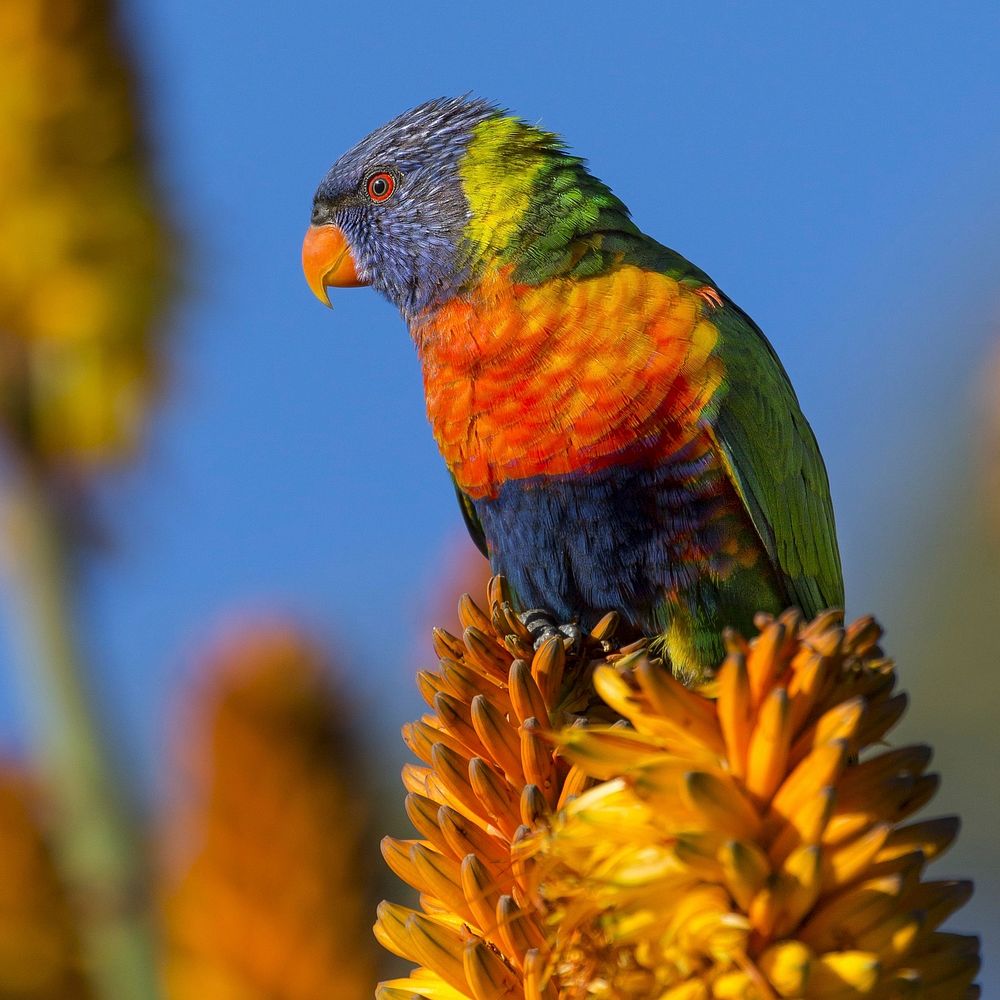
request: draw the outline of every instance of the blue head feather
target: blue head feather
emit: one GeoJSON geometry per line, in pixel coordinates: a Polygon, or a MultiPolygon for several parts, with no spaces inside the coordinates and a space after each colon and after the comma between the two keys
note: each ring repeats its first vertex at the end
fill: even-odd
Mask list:
{"type": "Polygon", "coordinates": [[[313,223],[336,223],[346,234],[360,277],[373,285],[409,316],[453,296],[469,279],[468,264],[461,248],[470,213],[458,175],[459,164],[476,125],[502,112],[484,100],[463,97],[432,100],[404,113],[370,134],[344,155],[330,169],[316,191],[313,209],[313,223]],[[375,204],[366,195],[366,185],[373,172],[391,171],[397,179],[396,189],[387,201],[375,204]]]}

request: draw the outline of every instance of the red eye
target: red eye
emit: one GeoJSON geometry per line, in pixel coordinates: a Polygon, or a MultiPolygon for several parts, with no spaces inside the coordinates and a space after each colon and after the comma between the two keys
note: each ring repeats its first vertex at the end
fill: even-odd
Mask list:
{"type": "Polygon", "coordinates": [[[367,191],[368,195],[373,202],[382,202],[388,199],[394,190],[395,182],[391,174],[385,172],[381,172],[370,177],[367,183],[367,191]]]}

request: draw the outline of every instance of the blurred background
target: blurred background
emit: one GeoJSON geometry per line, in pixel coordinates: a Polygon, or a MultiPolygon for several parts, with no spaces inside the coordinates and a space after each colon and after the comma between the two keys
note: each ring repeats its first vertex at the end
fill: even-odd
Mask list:
{"type": "MultiPolygon", "coordinates": [[[[457,594],[483,578],[425,419],[418,362],[399,316],[371,290],[340,290],[329,313],[307,292],[298,255],[314,188],[334,158],[376,125],[426,98],[472,91],[562,134],[629,205],[641,227],[701,265],[764,329],[784,361],[828,462],[852,616],[876,613],[913,702],[898,737],[932,743],[944,783],[934,809],[962,814],[964,833],[937,872],[976,878],[977,894],[955,926],[984,934],[984,994],[1000,986],[1000,854],[997,850],[1000,666],[1000,8],[993,2],[844,6],[639,3],[616,9],[516,2],[485,10],[466,5],[224,4],[158,0],[17,0],[0,15],[4,122],[44,121],[50,103],[88,79],[122,93],[101,107],[133,125],[106,133],[87,119],[73,127],[83,160],[107,167],[138,208],[73,179],[48,138],[29,159],[13,125],[0,138],[2,295],[19,295],[21,240],[73,212],[122,222],[102,260],[117,260],[113,301],[94,321],[147,331],[138,349],[86,391],[118,402],[80,441],[55,438],[32,413],[55,375],[36,376],[92,301],[85,280],[48,261],[44,310],[0,311],[0,363],[6,431],[0,477],[52,502],[51,522],[73,554],[72,615],[101,724],[134,800],[151,815],[180,771],[168,749],[218,640],[219,621],[292,622],[322,650],[297,658],[332,664],[334,727],[348,723],[380,824],[402,830],[398,726],[421,711],[412,672],[431,661],[430,623],[449,624],[457,594]],[[60,194],[35,219],[19,211],[43,171],[60,194]],[[84,51],[92,32],[110,39],[93,62],[65,69],[58,53],[84,51]],[[35,395],[12,402],[20,371],[32,372],[35,395]],[[25,87],[42,110],[23,111],[25,87]]],[[[11,572],[0,615],[0,752],[13,761],[35,752],[39,696],[18,679],[31,655],[11,572]]],[[[71,426],[91,425],[66,403],[71,426]]]]}

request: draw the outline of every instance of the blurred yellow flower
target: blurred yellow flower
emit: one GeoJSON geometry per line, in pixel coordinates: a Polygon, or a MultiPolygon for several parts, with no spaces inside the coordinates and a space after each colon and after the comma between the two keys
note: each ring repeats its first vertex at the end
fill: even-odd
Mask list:
{"type": "Polygon", "coordinates": [[[202,684],[185,701],[175,736],[175,767],[167,815],[164,900],[165,982],[170,1000],[313,1000],[320,997],[368,1000],[375,980],[374,949],[366,931],[367,909],[360,852],[365,812],[356,759],[345,733],[346,707],[331,695],[320,654],[291,627],[275,626],[236,630],[212,652],[202,684]]]}
{"type": "Polygon", "coordinates": [[[18,767],[0,763],[0,996],[20,1000],[84,1000],[91,995],[82,973],[80,943],[64,886],[58,874],[39,820],[39,805],[33,785],[18,767]]]}
{"type": "Polygon", "coordinates": [[[492,584],[491,618],[472,623],[462,643],[439,635],[442,671],[420,678],[435,712],[408,728],[408,743],[430,767],[404,771],[410,816],[424,840],[386,842],[386,858],[397,873],[422,892],[420,911],[383,903],[375,933],[386,947],[420,965],[410,977],[381,985],[381,1000],[490,1000],[501,997],[535,1000],[774,1000],[778,997],[956,1000],[977,997],[978,939],[937,929],[971,892],[969,883],[923,881],[924,865],[947,848],[958,829],[954,819],[907,822],[934,794],[939,779],[927,773],[928,747],[878,748],[907,705],[905,695],[894,693],[895,673],[876,645],[880,630],[870,618],[843,629],[832,612],[804,626],[796,613],[760,620],[761,634],[751,643],[729,636],[731,652],[714,681],[698,692],[682,686],[640,643],[612,655],[600,654],[594,636],[573,668],[550,644],[528,661],[506,654],[520,639],[497,641],[516,621],[496,615],[504,606],[492,584]],[[589,678],[604,707],[585,701],[589,678]],[[593,724],[608,711],[618,724],[593,724]],[[554,752],[542,735],[555,729],[554,752]]]}
{"type": "Polygon", "coordinates": [[[126,453],[135,445],[155,371],[154,321],[168,281],[167,242],[138,124],[134,85],[109,0],[21,0],[0,5],[0,265],[0,432],[16,450],[35,463],[70,462],[75,468],[126,453]]]}

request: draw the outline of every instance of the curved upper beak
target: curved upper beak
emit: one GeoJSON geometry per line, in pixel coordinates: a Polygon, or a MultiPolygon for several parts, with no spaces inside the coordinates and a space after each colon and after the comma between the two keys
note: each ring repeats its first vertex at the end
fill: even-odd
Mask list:
{"type": "Polygon", "coordinates": [[[352,287],[369,284],[359,278],[355,262],[345,236],[338,226],[332,224],[310,225],[306,233],[302,248],[302,261],[304,273],[309,287],[319,300],[330,308],[331,304],[327,291],[327,286],[352,287]]]}

